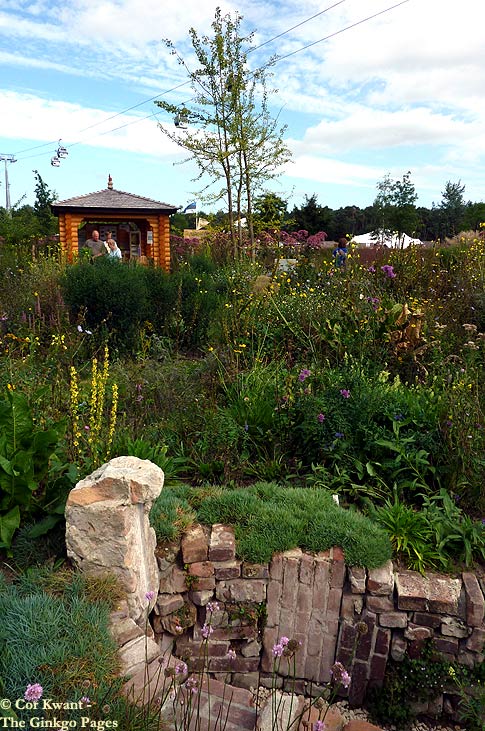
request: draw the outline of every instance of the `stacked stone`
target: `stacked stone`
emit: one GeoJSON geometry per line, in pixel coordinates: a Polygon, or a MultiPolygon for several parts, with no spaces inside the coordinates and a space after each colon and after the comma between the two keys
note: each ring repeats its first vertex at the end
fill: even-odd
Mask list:
{"type": "Polygon", "coordinates": [[[258,622],[261,606],[265,606],[269,569],[267,564],[249,564],[236,559],[234,530],[230,527],[218,523],[209,530],[197,524],[185,534],[180,545],[165,547],[156,551],[160,574],[160,591],[154,609],[153,627],[159,642],[168,633],[175,638],[174,655],[186,660],[190,669],[200,669],[205,664],[216,678],[228,680],[241,687],[257,686],[260,650],[258,622]],[[210,635],[207,644],[204,638],[205,624],[210,624],[210,635]],[[213,610],[214,601],[218,608],[213,610]]]}
{"type": "MultiPolygon", "coordinates": [[[[390,561],[381,568],[370,571],[360,568],[349,568],[347,584],[342,597],[341,624],[337,657],[347,667],[351,666],[352,680],[349,696],[349,703],[355,707],[363,702],[367,688],[383,685],[388,656],[399,662],[407,655],[412,658],[418,658],[426,640],[433,640],[433,646],[445,660],[473,667],[484,660],[485,634],[484,614],[485,600],[483,588],[474,574],[468,572],[457,578],[430,573],[424,576],[414,571],[394,571],[390,561]],[[359,631],[365,625],[367,629],[360,636],[359,631]]],[[[443,697],[429,707],[420,710],[440,714],[443,701],[443,697]]]]}
{"type": "Polygon", "coordinates": [[[335,548],[312,556],[297,549],[275,555],[271,561],[268,593],[267,620],[263,638],[262,684],[270,684],[274,670],[279,677],[275,684],[286,689],[295,688],[297,692],[320,691],[322,684],[330,680],[339,630],[339,619],[345,573],[344,557],[340,548],[335,548]],[[299,643],[294,658],[288,663],[284,657],[275,662],[272,649],[282,635],[299,643]],[[298,680],[293,682],[293,673],[298,680]]]}

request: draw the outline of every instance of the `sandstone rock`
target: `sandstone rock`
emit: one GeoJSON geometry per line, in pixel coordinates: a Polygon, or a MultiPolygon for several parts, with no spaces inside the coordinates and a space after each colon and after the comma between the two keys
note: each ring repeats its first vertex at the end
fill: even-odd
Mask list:
{"type": "Polygon", "coordinates": [[[304,700],[301,696],[295,698],[283,693],[278,690],[274,690],[269,696],[261,707],[256,726],[257,731],[271,731],[275,728],[289,729],[296,720],[303,709],[304,700]],[[274,709],[278,709],[277,720],[273,717],[274,713],[274,709]]]}
{"type": "Polygon", "coordinates": [[[462,583],[460,579],[453,578],[430,573],[425,576],[413,571],[401,571],[396,574],[396,584],[398,596],[398,608],[404,610],[429,611],[435,613],[458,615],[459,611],[458,607],[462,583]]]}
{"type": "Polygon", "coordinates": [[[151,462],[133,457],[118,457],[109,462],[78,483],[68,496],[66,507],[66,545],[68,555],[83,572],[99,575],[110,571],[115,574],[126,592],[130,615],[135,622],[142,622],[146,614],[148,603],[145,593],[159,589],[158,569],[155,553],[156,540],[154,532],[149,523],[149,513],[153,502],[162,490],[164,478],[162,470],[151,462]]]}
{"type": "Polygon", "coordinates": [[[225,526],[221,524],[216,524],[212,526],[209,547],[209,559],[212,561],[220,561],[225,562],[235,560],[235,540],[234,531],[231,526],[225,526]]]}
{"type": "Polygon", "coordinates": [[[389,560],[379,568],[368,570],[367,589],[369,593],[373,595],[386,596],[392,594],[394,587],[394,577],[392,561],[389,560]]]}
{"type": "Polygon", "coordinates": [[[348,567],[348,575],[351,587],[352,594],[364,594],[366,589],[366,585],[367,575],[366,569],[361,567],[348,567]]]}
{"type": "Polygon", "coordinates": [[[143,636],[135,639],[128,643],[120,650],[119,654],[121,665],[121,675],[129,677],[133,676],[146,665],[148,665],[156,658],[160,656],[160,650],[158,645],[153,639],[143,636]]]}
{"type": "Polygon", "coordinates": [[[208,557],[208,538],[205,530],[199,525],[195,525],[186,532],[183,537],[181,542],[182,558],[184,564],[190,564],[195,562],[206,561],[208,557]]]}
{"type": "Polygon", "coordinates": [[[463,581],[465,589],[466,603],[466,617],[468,625],[474,627],[480,627],[483,621],[485,612],[485,599],[480,587],[477,577],[471,573],[467,572],[462,574],[463,581]]]}

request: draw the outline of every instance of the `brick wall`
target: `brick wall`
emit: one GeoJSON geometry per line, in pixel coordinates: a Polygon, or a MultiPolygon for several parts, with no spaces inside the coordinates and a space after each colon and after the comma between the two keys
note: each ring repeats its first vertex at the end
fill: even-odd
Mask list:
{"type": "MultiPolygon", "coordinates": [[[[485,649],[485,583],[470,572],[455,576],[432,574],[422,576],[416,572],[397,570],[390,561],[375,571],[346,566],[342,551],[338,548],[312,555],[296,549],[275,555],[269,564],[250,564],[236,559],[234,533],[230,527],[215,524],[211,530],[196,526],[185,535],[180,545],[157,547],[157,557],[160,573],[159,595],[154,609],[153,624],[156,639],[165,646],[171,637],[174,641],[174,653],[195,669],[202,663],[204,625],[209,622],[211,626],[208,648],[209,667],[216,677],[244,687],[270,684],[274,667],[273,646],[282,635],[299,642],[295,663],[297,692],[315,692],[329,680],[332,665],[338,660],[351,672],[352,680],[348,693],[350,705],[361,706],[368,688],[382,685],[388,659],[402,660],[406,652],[416,658],[425,640],[433,638],[436,648],[446,659],[472,666],[483,661],[485,649]]],[[[282,659],[279,663],[277,687],[288,687],[294,668],[282,659]]]]}

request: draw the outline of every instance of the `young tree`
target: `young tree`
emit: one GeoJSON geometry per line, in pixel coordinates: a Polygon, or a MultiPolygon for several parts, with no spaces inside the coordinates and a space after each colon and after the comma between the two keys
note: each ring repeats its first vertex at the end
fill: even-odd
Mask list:
{"type": "Polygon", "coordinates": [[[466,207],[464,197],[465,186],[460,180],[454,184],[448,180],[442,193],[442,200],[440,204],[440,208],[444,230],[444,234],[448,236],[454,236],[458,234],[462,227],[464,219],[466,207]]]}
{"type": "Polygon", "coordinates": [[[34,212],[38,222],[38,233],[42,236],[48,236],[54,234],[57,230],[57,220],[52,213],[50,205],[56,200],[57,196],[55,192],[50,190],[37,170],[33,171],[36,180],[35,191],[36,196],[34,204],[34,212]]]}
{"type": "Polygon", "coordinates": [[[280,230],[287,216],[287,201],[272,192],[267,192],[255,198],[254,203],[255,225],[256,229],[260,231],[264,230],[272,232],[276,230],[280,230]]]}
{"type": "Polygon", "coordinates": [[[234,19],[217,8],[212,26],[213,37],[199,36],[194,27],[188,31],[199,67],[192,71],[170,40],[165,41],[168,47],[186,71],[194,94],[191,106],[183,109],[164,101],[155,102],[165,111],[179,117],[179,129],[160,125],[162,132],[190,154],[187,160],[194,160],[199,169],[198,181],[209,177],[210,181],[199,194],[207,202],[226,201],[228,211],[229,227],[235,258],[241,241],[241,220],[245,215],[252,245],[254,246],[253,219],[253,201],[255,193],[268,181],[278,175],[282,166],[291,156],[283,140],[284,128],[279,129],[277,120],[271,117],[269,110],[269,93],[266,86],[268,74],[266,68],[250,71],[247,64],[247,57],[253,37],[252,33],[245,37],[240,34],[242,16],[236,13],[234,19]],[[221,188],[210,193],[209,189],[218,182],[221,188]],[[180,125],[182,118],[187,124],[180,125]]]}
{"type": "Polygon", "coordinates": [[[385,234],[396,232],[402,247],[403,234],[413,235],[418,223],[418,216],[415,204],[417,199],[414,185],[411,181],[411,172],[408,171],[401,180],[392,180],[388,173],[383,180],[377,183],[378,194],[374,203],[378,217],[380,231],[385,234]]]}

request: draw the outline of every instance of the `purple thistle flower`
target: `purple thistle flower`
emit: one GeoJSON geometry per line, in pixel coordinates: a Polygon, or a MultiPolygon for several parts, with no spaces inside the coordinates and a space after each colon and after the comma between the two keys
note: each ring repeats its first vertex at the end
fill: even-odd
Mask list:
{"type": "Polygon", "coordinates": [[[37,683],[33,684],[28,684],[24,694],[24,699],[27,701],[37,701],[42,697],[43,693],[43,688],[40,684],[37,683]]]}
{"type": "Polygon", "coordinates": [[[350,391],[347,389],[340,389],[340,393],[342,397],[346,399],[350,398],[350,391]]]}
{"type": "Polygon", "coordinates": [[[153,591],[148,591],[147,593],[146,591],[145,598],[146,598],[148,602],[150,602],[154,599],[155,595],[155,592],[153,591]]]}
{"type": "Polygon", "coordinates": [[[325,415],[323,413],[319,413],[317,416],[317,418],[318,422],[322,423],[325,419],[325,415]]]}

